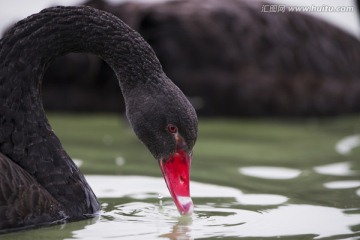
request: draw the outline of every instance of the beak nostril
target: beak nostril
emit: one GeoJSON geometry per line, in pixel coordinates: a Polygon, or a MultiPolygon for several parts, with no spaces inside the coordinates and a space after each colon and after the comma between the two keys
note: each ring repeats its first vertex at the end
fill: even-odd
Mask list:
{"type": "Polygon", "coordinates": [[[180,175],[179,177],[179,181],[182,185],[184,182],[184,177],[180,175]]]}

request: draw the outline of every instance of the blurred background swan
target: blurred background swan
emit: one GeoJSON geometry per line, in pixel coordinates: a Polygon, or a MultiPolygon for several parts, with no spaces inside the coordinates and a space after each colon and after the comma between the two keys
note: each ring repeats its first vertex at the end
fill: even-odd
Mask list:
{"type": "MultiPolygon", "coordinates": [[[[312,1],[292,1],[290,6],[352,6],[353,10],[341,12],[331,11],[319,11],[291,13],[287,11],[281,13],[261,12],[261,8],[273,4],[280,6],[290,2],[277,0],[267,2],[236,0],[219,1],[215,0],[175,1],[141,1],[91,0],[87,1],[73,0],[60,1],[50,0],[42,0],[24,7],[23,2],[15,1],[1,7],[1,31],[5,31],[11,22],[49,6],[86,4],[113,13],[122,19],[141,34],[155,50],[167,74],[188,96],[200,115],[213,116],[324,116],[360,112],[360,71],[357,66],[360,60],[359,23],[356,1],[317,1],[315,5],[312,1]]],[[[85,111],[106,111],[124,112],[123,98],[119,96],[114,74],[107,65],[95,56],[80,54],[70,54],[56,60],[45,75],[43,96],[46,110],[85,111]]]]}

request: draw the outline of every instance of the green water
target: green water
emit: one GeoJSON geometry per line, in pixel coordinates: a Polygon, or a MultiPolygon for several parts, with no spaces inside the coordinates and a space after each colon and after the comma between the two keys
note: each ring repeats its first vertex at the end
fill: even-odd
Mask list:
{"type": "Polygon", "coordinates": [[[360,116],[353,116],[337,118],[296,120],[292,119],[238,119],[234,120],[218,119],[200,119],[199,136],[194,151],[191,176],[192,180],[191,191],[195,205],[195,213],[190,217],[180,217],[169,197],[157,163],[140,142],[136,138],[123,117],[112,115],[70,115],[50,114],[50,120],[55,131],[70,155],[81,162],[81,170],[86,174],[91,185],[103,204],[103,212],[96,218],[90,220],[15,233],[1,235],[0,239],[178,239],[223,238],[232,239],[242,237],[252,239],[360,239],[360,146],[360,116]]]}

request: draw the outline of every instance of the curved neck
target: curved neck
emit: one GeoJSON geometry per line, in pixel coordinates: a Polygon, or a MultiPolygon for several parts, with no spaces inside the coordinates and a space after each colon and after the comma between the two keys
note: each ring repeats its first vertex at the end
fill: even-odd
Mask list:
{"type": "Polygon", "coordinates": [[[53,132],[46,118],[42,105],[40,94],[41,80],[47,67],[57,56],[72,52],[87,52],[95,54],[104,59],[113,69],[118,77],[125,100],[133,89],[139,89],[144,84],[156,86],[163,79],[161,66],[148,44],[134,31],[117,18],[110,14],[86,7],[59,7],[48,9],[29,17],[15,25],[4,37],[0,43],[0,125],[0,152],[6,155],[28,172],[62,204],[68,209],[72,209],[80,215],[96,211],[99,207],[95,197],[83,176],[64,151],[59,141],[53,132]]]}
{"type": "Polygon", "coordinates": [[[41,81],[42,75],[51,61],[60,55],[72,52],[85,52],[97,55],[106,61],[114,70],[120,82],[121,89],[126,93],[139,83],[144,83],[150,81],[158,81],[162,72],[161,66],[150,46],[145,42],[141,36],[113,15],[90,8],[82,7],[58,7],[45,10],[38,14],[33,15],[19,22],[4,38],[1,43],[2,47],[0,54],[4,66],[12,64],[15,59],[32,68],[37,70],[36,81],[29,84],[35,84],[41,81]]]}

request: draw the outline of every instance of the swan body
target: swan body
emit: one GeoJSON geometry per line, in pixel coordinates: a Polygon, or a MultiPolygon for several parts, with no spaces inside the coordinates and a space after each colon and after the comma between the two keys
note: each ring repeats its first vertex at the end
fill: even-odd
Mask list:
{"type": "Polygon", "coordinates": [[[150,46],[143,40],[141,36],[116,17],[111,14],[88,7],[56,7],[44,10],[17,23],[0,41],[0,217],[0,230],[15,229],[63,221],[73,221],[90,217],[100,211],[100,204],[84,177],[65,151],[52,129],[46,117],[40,97],[42,78],[46,69],[56,57],[72,52],[86,52],[95,54],[107,62],[114,71],[118,79],[125,102],[129,121],[136,134],[158,161],[169,189],[181,214],[191,213],[193,203],[189,200],[186,204],[180,204],[177,197],[185,197],[189,198],[189,172],[192,148],[195,143],[197,132],[197,120],[195,111],[182,92],[165,75],[159,62],[150,46]],[[179,178],[186,179],[184,186],[175,185],[179,178]]]}

